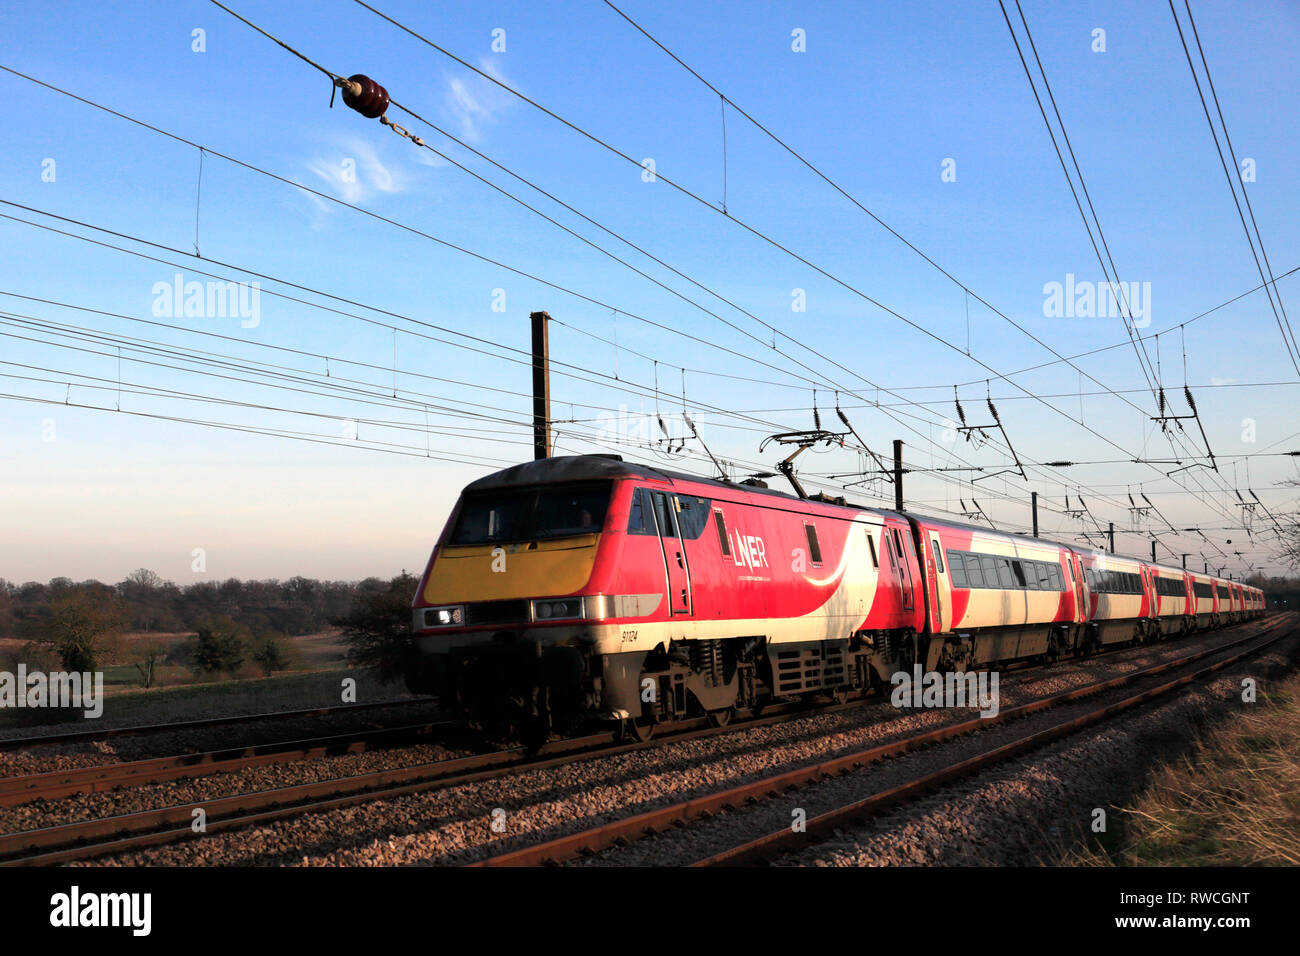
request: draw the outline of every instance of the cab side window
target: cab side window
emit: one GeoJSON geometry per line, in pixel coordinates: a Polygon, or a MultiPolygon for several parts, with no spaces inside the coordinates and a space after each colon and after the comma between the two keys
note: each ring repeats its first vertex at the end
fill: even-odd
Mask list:
{"type": "Polygon", "coordinates": [[[702,534],[708,522],[712,502],[708,499],[699,497],[682,495],[677,497],[677,516],[681,537],[688,540],[698,539],[702,534]]]}
{"type": "Polygon", "coordinates": [[[657,534],[650,508],[649,496],[647,489],[638,487],[634,490],[629,512],[629,521],[627,530],[629,534],[650,535],[657,534]]]}

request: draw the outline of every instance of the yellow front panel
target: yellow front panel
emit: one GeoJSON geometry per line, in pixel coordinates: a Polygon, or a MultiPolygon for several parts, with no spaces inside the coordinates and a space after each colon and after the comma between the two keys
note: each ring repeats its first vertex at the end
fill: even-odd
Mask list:
{"type": "Polygon", "coordinates": [[[423,600],[430,604],[437,604],[567,595],[582,590],[590,579],[601,535],[592,534],[558,540],[502,545],[447,546],[438,553],[423,594],[423,600]]]}

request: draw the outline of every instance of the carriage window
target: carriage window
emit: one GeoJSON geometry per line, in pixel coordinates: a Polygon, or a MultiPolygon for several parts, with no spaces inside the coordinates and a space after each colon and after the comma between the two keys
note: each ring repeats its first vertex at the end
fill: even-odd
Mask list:
{"type": "Polygon", "coordinates": [[[971,588],[981,588],[985,586],[985,580],[982,565],[978,556],[968,552],[963,555],[966,574],[971,588]]]}
{"type": "Polygon", "coordinates": [[[723,514],[720,509],[715,509],[713,513],[714,517],[715,525],[719,539],[722,554],[726,557],[730,557],[732,553],[728,535],[723,514]]]}
{"type": "Polygon", "coordinates": [[[948,564],[950,576],[953,586],[958,587],[968,587],[968,582],[964,562],[960,553],[948,550],[948,564]]]}
{"type": "Polygon", "coordinates": [[[873,568],[879,568],[879,563],[873,536],[870,529],[866,529],[865,533],[873,566],[873,568]]]}
{"type": "Polygon", "coordinates": [[[997,559],[997,564],[1000,582],[1002,587],[1007,589],[1016,587],[1009,559],[997,559]]]}
{"type": "Polygon", "coordinates": [[[1015,587],[1022,589],[1026,588],[1026,579],[1024,569],[1020,561],[1011,561],[1011,567],[1015,581],[1015,587]]]}
{"type": "Polygon", "coordinates": [[[810,559],[814,566],[820,566],[822,562],[822,556],[816,529],[814,524],[804,524],[809,551],[810,559]]]}
{"type": "Polygon", "coordinates": [[[932,547],[936,564],[936,568],[939,573],[945,573],[944,563],[942,555],[942,550],[939,546],[938,539],[932,539],[932,547]]]}
{"type": "Polygon", "coordinates": [[[997,559],[989,555],[981,555],[977,557],[982,567],[985,586],[991,588],[996,588],[1001,586],[998,570],[998,563],[997,559]]]}

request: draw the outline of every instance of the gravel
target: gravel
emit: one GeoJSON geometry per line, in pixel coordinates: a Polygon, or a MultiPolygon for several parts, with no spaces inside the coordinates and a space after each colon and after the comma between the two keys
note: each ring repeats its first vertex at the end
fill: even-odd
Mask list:
{"type": "Polygon", "coordinates": [[[195,728],[111,737],[97,741],[38,744],[16,750],[0,751],[0,776],[13,776],[112,764],[144,759],[242,747],[437,719],[436,704],[401,704],[359,712],[339,712],[293,718],[271,718],[205,728],[195,728]]]}
{"type": "MultiPolygon", "coordinates": [[[[1117,805],[1139,786],[1156,762],[1188,746],[1200,721],[1240,705],[1240,676],[1275,673],[1296,657],[1300,642],[1293,638],[1259,658],[1238,664],[1175,694],[1168,703],[1143,708],[996,767],[876,818],[864,827],[839,832],[827,842],[782,858],[782,865],[1029,865],[1042,861],[1044,848],[1080,834],[1091,822],[1094,809],[1117,805]]],[[[790,825],[797,809],[809,818],[906,782],[956,761],[1018,738],[1109,701],[1132,695],[1133,688],[1122,688],[985,731],[801,789],[762,804],[600,854],[578,865],[665,865],[689,863],[790,825]]]]}
{"type": "MultiPolygon", "coordinates": [[[[544,770],[521,770],[506,777],[376,801],[346,809],[305,815],[254,829],[210,834],[177,845],[144,850],[89,864],[233,865],[440,865],[461,863],[734,785],[937,726],[970,718],[970,711],[897,711],[883,700],[858,710],[799,718],[783,724],[659,746],[621,755],[587,759],[544,770]]],[[[737,833],[753,828],[753,835],[790,824],[791,800],[814,816],[819,798],[828,809],[842,793],[832,788],[856,785],[865,794],[938,765],[951,747],[978,748],[994,734],[1020,735],[1029,721],[1017,722],[883,763],[843,778],[798,791],[776,803],[767,803],[598,855],[587,864],[685,863],[737,841],[737,833]]],[[[1002,708],[1124,673],[1222,641],[1218,634],[1122,651],[1089,660],[1064,663],[1050,670],[1010,672],[1002,677],[1002,708]]],[[[211,797],[178,794],[211,794],[203,780],[145,788],[149,794],[172,803],[211,797]]],[[[247,772],[270,774],[285,782],[318,773],[321,760],[247,772]]],[[[139,799],[135,788],[115,796],[117,811],[139,799]]],[[[237,791],[242,774],[222,776],[237,791]]],[[[1083,766],[1105,763],[1095,751],[1083,766]]],[[[404,759],[408,747],[383,756],[404,759]]],[[[1059,707],[1041,719],[1053,722],[1061,711],[1059,707]]],[[[1089,709],[1097,698],[1091,698],[1077,708],[1089,709]]],[[[1109,729],[1087,735],[1102,740],[1109,729]]]]}

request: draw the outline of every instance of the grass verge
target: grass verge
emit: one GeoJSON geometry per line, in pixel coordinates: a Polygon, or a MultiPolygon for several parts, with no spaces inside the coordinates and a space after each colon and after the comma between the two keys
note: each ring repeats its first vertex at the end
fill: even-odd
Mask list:
{"type": "Polygon", "coordinates": [[[1070,865],[1175,866],[1300,865],[1300,675],[1281,680],[1268,695],[1261,692],[1258,701],[1203,733],[1186,756],[1157,768],[1147,786],[1129,805],[1111,814],[1110,832],[1094,836],[1088,845],[1069,851],[1060,862],[1070,865]]]}

